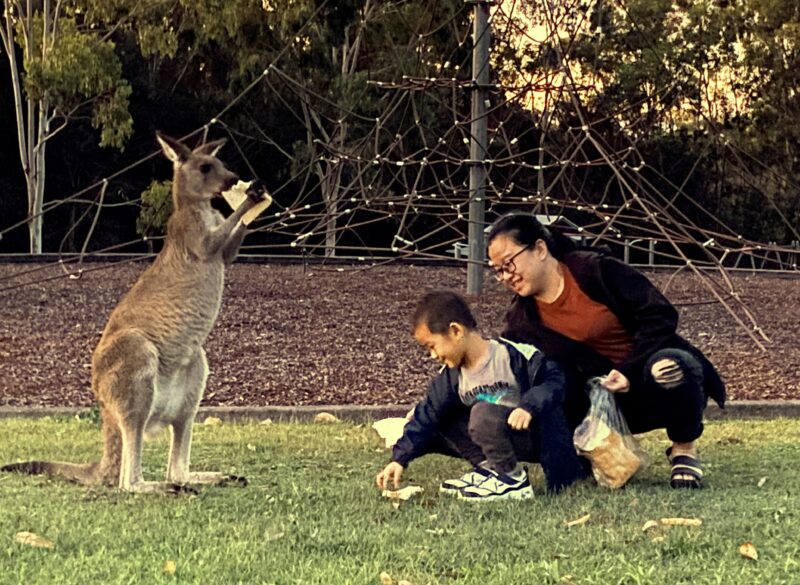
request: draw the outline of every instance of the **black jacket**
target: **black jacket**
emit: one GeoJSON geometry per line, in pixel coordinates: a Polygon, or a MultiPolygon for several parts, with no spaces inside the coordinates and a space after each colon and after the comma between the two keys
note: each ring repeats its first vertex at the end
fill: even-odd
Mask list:
{"type": "Polygon", "coordinates": [[[550,357],[572,365],[583,378],[607,374],[614,367],[634,383],[643,379],[646,361],[658,350],[666,348],[678,348],[688,350],[700,360],[704,373],[704,392],[720,405],[724,405],[726,395],[725,386],[717,371],[703,353],[677,334],[678,314],[673,306],[644,275],[614,257],[588,250],[577,250],[566,254],[562,261],[568,267],[582,291],[593,300],[608,307],[632,338],[633,346],[629,356],[620,364],[615,364],[586,345],[571,339],[543,325],[533,298],[516,296],[506,316],[507,328],[503,335],[510,340],[533,344],[550,357]]]}
{"type": "MultiPolygon", "coordinates": [[[[392,460],[405,466],[412,460],[426,452],[426,446],[437,433],[441,424],[445,424],[454,417],[462,416],[469,407],[461,401],[458,391],[459,368],[447,368],[430,382],[425,398],[419,402],[415,408],[413,418],[406,426],[403,434],[393,448],[392,460]]],[[[512,372],[521,391],[521,402],[519,406],[535,416],[542,408],[547,406],[547,401],[555,399],[563,400],[566,382],[564,371],[555,361],[544,357],[540,351],[536,351],[529,360],[511,344],[498,340],[508,348],[512,372]]]]}

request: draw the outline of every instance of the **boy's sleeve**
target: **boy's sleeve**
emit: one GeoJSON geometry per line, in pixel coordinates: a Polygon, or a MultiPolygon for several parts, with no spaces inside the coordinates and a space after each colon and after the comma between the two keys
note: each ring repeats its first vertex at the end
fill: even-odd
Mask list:
{"type": "Polygon", "coordinates": [[[393,447],[392,460],[406,467],[410,461],[423,454],[428,443],[438,430],[439,424],[443,417],[458,399],[457,388],[453,385],[449,368],[431,381],[424,399],[418,403],[414,410],[413,417],[406,426],[402,436],[393,447]]]}
{"type": "Polygon", "coordinates": [[[525,365],[528,383],[521,391],[521,402],[519,406],[536,416],[546,409],[556,406],[563,406],[567,382],[565,372],[558,363],[537,352],[525,365]]]}

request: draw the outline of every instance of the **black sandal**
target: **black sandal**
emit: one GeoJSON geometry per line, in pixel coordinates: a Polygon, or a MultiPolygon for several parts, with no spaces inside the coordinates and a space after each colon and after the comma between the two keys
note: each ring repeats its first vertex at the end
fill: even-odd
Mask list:
{"type": "Polygon", "coordinates": [[[666,454],[671,464],[670,486],[674,489],[701,489],[704,473],[699,459],[691,455],[684,454],[671,456],[672,448],[667,449],[666,454]],[[678,476],[688,476],[691,478],[678,478],[678,476]]]}

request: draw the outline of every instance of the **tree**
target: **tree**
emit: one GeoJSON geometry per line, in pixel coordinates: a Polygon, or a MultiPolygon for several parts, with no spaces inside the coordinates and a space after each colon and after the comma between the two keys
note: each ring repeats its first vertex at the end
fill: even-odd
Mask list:
{"type": "Polygon", "coordinates": [[[122,78],[122,67],[115,53],[113,43],[106,39],[105,34],[84,26],[83,12],[79,2],[5,0],[0,25],[0,41],[9,63],[14,99],[19,154],[26,185],[30,253],[42,253],[42,213],[45,190],[45,168],[47,143],[71,122],[89,115],[93,126],[100,129],[100,145],[121,148],[132,132],[133,123],[127,108],[131,86],[122,78]]]}
{"type": "MultiPolygon", "coordinates": [[[[591,120],[606,121],[592,127],[603,130],[606,142],[613,143],[616,136],[624,135],[648,161],[646,173],[656,169],[658,176],[650,178],[667,195],[680,183],[692,202],[683,201],[687,215],[700,206],[711,212],[736,233],[754,239],[788,241],[800,237],[800,193],[794,187],[800,180],[800,133],[796,122],[800,109],[800,6],[797,1],[773,0],[629,0],[623,3],[579,1],[579,11],[567,2],[550,3],[550,10],[568,11],[569,18],[556,18],[571,69],[578,80],[589,80],[590,90],[580,96],[591,120]]],[[[541,21],[548,16],[539,3],[530,1],[541,21]]],[[[546,42],[536,65],[547,67],[546,42]]],[[[701,213],[696,219],[708,222],[701,213]]]]}
{"type": "Polygon", "coordinates": [[[452,34],[454,27],[462,26],[468,14],[460,0],[418,2],[367,0],[350,0],[327,4],[308,0],[295,2],[288,7],[278,7],[268,15],[273,28],[282,45],[290,47],[283,67],[284,73],[296,80],[286,101],[296,103],[302,119],[304,139],[295,140],[292,146],[293,169],[312,168],[324,207],[324,216],[308,232],[324,233],[325,256],[333,256],[341,233],[336,223],[342,212],[342,202],[361,193],[361,186],[355,178],[374,174],[364,161],[372,160],[387,145],[387,139],[403,133],[405,129],[398,127],[382,132],[376,130],[376,121],[386,129],[392,127],[392,120],[386,119],[404,97],[396,90],[392,93],[376,88],[371,82],[398,82],[404,78],[436,76],[442,55],[452,55],[457,45],[457,35],[452,34]]]}

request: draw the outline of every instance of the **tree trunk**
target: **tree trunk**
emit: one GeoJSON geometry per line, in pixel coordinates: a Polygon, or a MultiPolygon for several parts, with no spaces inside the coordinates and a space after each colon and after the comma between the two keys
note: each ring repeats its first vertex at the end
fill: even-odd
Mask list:
{"type": "MultiPolygon", "coordinates": [[[[28,0],[24,11],[20,2],[7,1],[8,3],[2,16],[4,21],[0,27],[0,38],[9,62],[17,126],[17,137],[21,164],[26,183],[28,210],[29,249],[32,254],[42,254],[42,231],[43,221],[42,214],[44,193],[45,147],[49,125],[47,117],[49,105],[46,98],[36,101],[23,97],[21,76],[15,48],[15,32],[12,21],[15,17],[25,24],[25,48],[27,59],[33,60],[34,43],[33,10],[33,0],[28,0]]],[[[42,50],[46,51],[50,43],[51,23],[50,2],[45,0],[42,13],[44,25],[43,29],[42,50]]]]}

